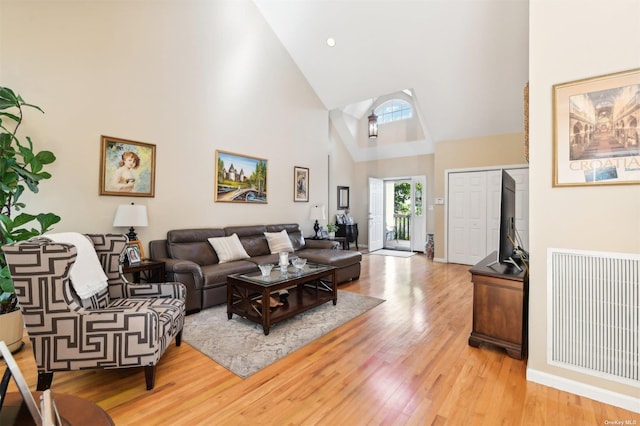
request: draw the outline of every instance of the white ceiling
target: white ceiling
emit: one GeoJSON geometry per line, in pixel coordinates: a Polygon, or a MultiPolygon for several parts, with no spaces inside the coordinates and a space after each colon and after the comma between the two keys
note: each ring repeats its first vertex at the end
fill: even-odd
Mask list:
{"type": "Polygon", "coordinates": [[[258,8],[328,110],[364,110],[352,105],[405,89],[413,89],[425,137],[423,152],[433,151],[433,143],[523,131],[523,89],[528,79],[528,0],[254,0],[258,8]],[[335,39],[336,47],[329,47],[325,41],[330,37],[335,39]]]}

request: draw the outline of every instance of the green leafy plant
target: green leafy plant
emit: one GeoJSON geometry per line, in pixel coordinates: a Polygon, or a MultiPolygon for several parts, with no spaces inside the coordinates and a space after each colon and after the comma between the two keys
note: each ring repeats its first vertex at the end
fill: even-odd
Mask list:
{"type": "Polygon", "coordinates": [[[338,229],[337,225],[336,225],[332,223],[328,223],[327,226],[327,232],[336,232],[338,229]]]}
{"type": "MultiPolygon", "coordinates": [[[[57,159],[51,151],[34,152],[32,139],[27,136],[25,142],[21,142],[16,135],[23,120],[23,108],[32,108],[42,112],[40,107],[27,103],[10,89],[0,86],[0,245],[26,240],[49,231],[52,225],[60,221],[60,217],[52,213],[30,214],[22,211],[26,206],[20,199],[26,189],[37,194],[40,181],[51,178],[50,173],[44,171],[44,166],[52,163],[57,159]]],[[[17,309],[17,300],[4,253],[0,249],[0,315],[17,309]]]]}

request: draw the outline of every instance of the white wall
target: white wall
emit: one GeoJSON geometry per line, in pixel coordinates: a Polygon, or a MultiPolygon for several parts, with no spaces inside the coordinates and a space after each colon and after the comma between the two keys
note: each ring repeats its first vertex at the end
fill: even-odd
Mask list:
{"type": "Polygon", "coordinates": [[[546,360],[547,275],[546,252],[549,247],[632,253],[640,253],[640,186],[566,187],[552,188],[553,157],[552,85],[636,68],[640,68],[640,1],[636,0],[558,0],[554,1],[530,1],[530,215],[531,263],[528,377],[544,381],[557,387],[571,387],[574,392],[592,391],[587,396],[617,404],[629,398],[638,398],[638,389],[585,375],[550,366],[546,360]]]}
{"type": "Polygon", "coordinates": [[[310,204],[327,202],[328,113],[250,0],[197,1],[193,0],[150,2],[128,1],[30,1],[2,0],[0,22],[0,82],[46,110],[44,115],[30,112],[21,134],[32,136],[39,149],[51,149],[59,159],[49,168],[54,178],[42,184],[40,194],[28,197],[29,212],[51,211],[63,217],[56,231],[104,232],[125,231],[111,226],[117,205],[131,202],[148,205],[150,227],[136,229],[142,242],[164,237],[167,230],[175,228],[287,222],[300,222],[307,233],[313,230],[308,218],[310,204]],[[155,198],[99,196],[99,170],[101,134],[157,145],[155,198]],[[215,149],[268,159],[268,205],[252,205],[214,202],[215,149]],[[293,166],[310,168],[310,203],[293,203],[293,166]]]}

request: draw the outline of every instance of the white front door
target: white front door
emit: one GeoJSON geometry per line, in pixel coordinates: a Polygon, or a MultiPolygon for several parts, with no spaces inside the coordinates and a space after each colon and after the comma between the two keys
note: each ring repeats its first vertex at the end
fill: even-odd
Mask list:
{"type": "Polygon", "coordinates": [[[383,226],[384,220],[384,207],[383,203],[384,199],[384,193],[383,180],[375,178],[369,178],[369,203],[368,226],[368,247],[369,251],[375,251],[383,248],[384,240],[383,226]]]}

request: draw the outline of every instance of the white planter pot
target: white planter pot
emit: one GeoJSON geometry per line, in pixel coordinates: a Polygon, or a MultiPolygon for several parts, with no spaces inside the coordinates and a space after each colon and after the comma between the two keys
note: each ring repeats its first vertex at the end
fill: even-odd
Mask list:
{"type": "Polygon", "coordinates": [[[23,344],[24,325],[21,311],[19,309],[6,314],[0,315],[0,340],[5,342],[11,352],[14,352],[21,348],[23,344]]]}
{"type": "Polygon", "coordinates": [[[334,239],[335,237],[335,232],[329,232],[328,235],[329,235],[329,239],[334,239]]]}

